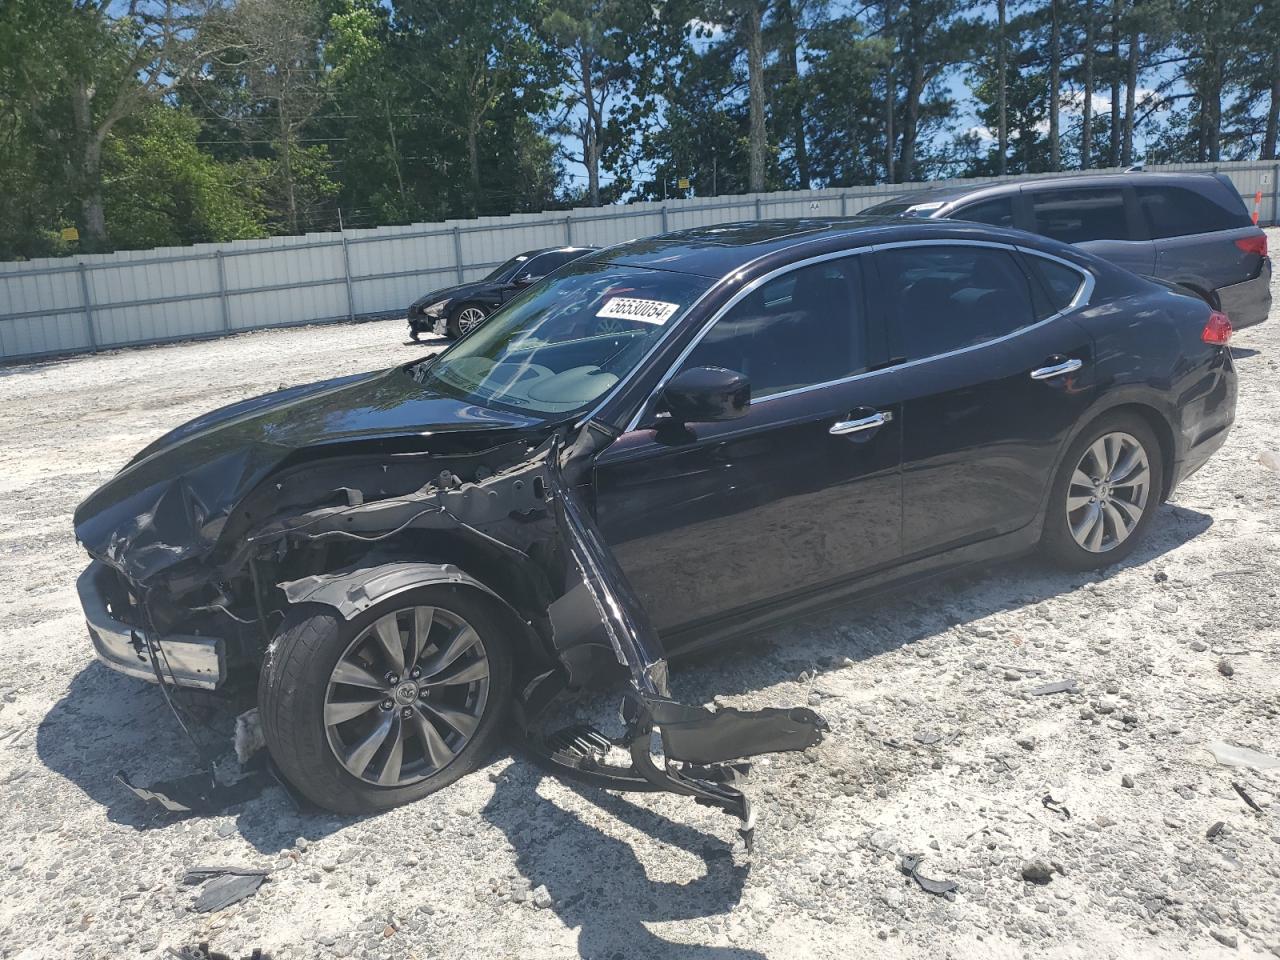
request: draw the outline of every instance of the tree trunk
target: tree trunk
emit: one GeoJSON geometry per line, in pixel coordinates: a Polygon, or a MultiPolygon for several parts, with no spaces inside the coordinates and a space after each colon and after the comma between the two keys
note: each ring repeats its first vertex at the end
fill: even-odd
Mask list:
{"type": "Polygon", "coordinates": [[[781,41],[784,48],[781,56],[782,64],[787,74],[790,88],[790,123],[794,157],[797,169],[798,189],[809,190],[811,182],[804,123],[804,100],[800,88],[798,42],[798,34],[792,0],[779,0],[778,13],[782,29],[781,41]]]}
{"type": "Polygon", "coordinates": [[[78,168],[74,174],[79,193],[81,246],[83,252],[99,252],[106,249],[106,232],[101,179],[101,149],[105,133],[99,136],[92,126],[92,95],[90,86],[78,77],[72,88],[72,117],[76,139],[80,146],[77,152],[78,168]]]}
{"type": "Polygon", "coordinates": [[[746,16],[746,29],[749,83],[749,191],[759,193],[765,190],[765,172],[767,137],[765,121],[765,88],[764,84],[763,11],[759,0],[751,0],[746,16]]]}
{"type": "Polygon", "coordinates": [[[999,153],[997,165],[998,174],[1002,176],[1007,174],[1008,135],[1007,120],[1007,71],[1006,48],[1007,8],[1006,0],[997,0],[998,25],[997,46],[998,98],[998,149],[999,153]]]}
{"type": "Polygon", "coordinates": [[[1205,98],[1209,101],[1208,162],[1218,162],[1221,158],[1221,101],[1224,82],[1224,60],[1220,50],[1216,50],[1212,78],[1212,89],[1205,98]]]}
{"type": "Polygon", "coordinates": [[[1093,0],[1086,0],[1085,9],[1084,87],[1082,108],[1081,169],[1089,169],[1092,164],[1092,130],[1093,114],[1095,41],[1093,11],[1093,0]]]}
{"type": "MultiPolygon", "coordinates": [[[[885,158],[886,182],[895,183],[895,155],[896,141],[895,124],[896,102],[896,80],[895,69],[897,53],[895,42],[891,51],[887,66],[885,82],[886,126],[886,149],[885,158]]],[[[884,31],[892,40],[896,35],[896,25],[897,5],[896,0],[886,0],[884,31]]]]}
{"type": "Polygon", "coordinates": [[[1121,82],[1120,63],[1120,36],[1122,0],[1112,0],[1111,29],[1110,79],[1111,85],[1110,114],[1110,127],[1108,149],[1109,166],[1113,167],[1118,166],[1120,157],[1120,133],[1121,123],[1120,88],[1121,82]]]}
{"type": "MultiPolygon", "coordinates": [[[[1261,156],[1264,159],[1277,159],[1277,139],[1280,126],[1280,45],[1273,50],[1271,71],[1272,79],[1270,98],[1261,156]]],[[[1273,184],[1273,190],[1280,190],[1280,184],[1273,184]]]]}
{"type": "Polygon", "coordinates": [[[912,65],[912,70],[908,83],[905,121],[902,134],[901,181],[910,182],[915,176],[914,166],[920,104],[925,84],[923,68],[917,56],[912,65]]]}
{"type": "Polygon", "coordinates": [[[1050,8],[1051,20],[1049,92],[1049,119],[1050,169],[1057,172],[1061,167],[1059,92],[1061,81],[1061,34],[1059,0],[1051,0],[1050,8]]]}
{"type": "Polygon", "coordinates": [[[478,129],[480,118],[473,115],[468,117],[467,142],[469,173],[469,203],[471,217],[479,216],[480,176],[478,142],[478,129]]]}
{"type": "Polygon", "coordinates": [[[397,140],[390,110],[389,100],[384,100],[384,105],[390,142],[392,150],[392,161],[401,201],[401,216],[409,217],[409,209],[401,167],[397,140]]]}
{"type": "Polygon", "coordinates": [[[291,234],[299,234],[299,221],[294,180],[292,173],[291,156],[292,132],[286,119],[282,102],[278,107],[278,118],[280,133],[281,161],[284,180],[286,200],[287,224],[291,234]]]}
{"type": "Polygon", "coordinates": [[[587,49],[582,48],[579,55],[584,97],[587,114],[582,131],[583,152],[584,164],[587,168],[589,200],[591,206],[600,206],[599,179],[599,141],[601,129],[593,86],[594,68],[593,57],[587,49]]]}
{"type": "Polygon", "coordinates": [[[1135,27],[1130,33],[1128,42],[1124,131],[1121,164],[1127,168],[1133,161],[1133,149],[1138,69],[1141,47],[1140,35],[1135,27]]]}

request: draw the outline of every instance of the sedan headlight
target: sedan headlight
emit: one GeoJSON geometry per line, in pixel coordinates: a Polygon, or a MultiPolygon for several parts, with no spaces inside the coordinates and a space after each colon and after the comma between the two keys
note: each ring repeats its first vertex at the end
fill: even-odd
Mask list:
{"type": "Polygon", "coordinates": [[[426,307],[424,311],[425,315],[433,317],[441,317],[451,301],[450,299],[445,299],[436,302],[426,307]]]}

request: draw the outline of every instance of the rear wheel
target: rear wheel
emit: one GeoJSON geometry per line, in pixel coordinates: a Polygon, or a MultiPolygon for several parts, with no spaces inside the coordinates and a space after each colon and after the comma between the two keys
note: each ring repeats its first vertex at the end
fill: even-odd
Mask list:
{"type": "Polygon", "coordinates": [[[464,303],[455,308],[451,313],[448,322],[448,331],[450,336],[455,339],[466,334],[485,321],[488,315],[487,311],[482,307],[473,303],[464,303]]]}
{"type": "Polygon", "coordinates": [[[1131,553],[1137,546],[1149,526],[1159,502],[1164,470],[1161,449],[1153,431],[1141,417],[1131,414],[1106,415],[1087,428],[1071,446],[1060,467],[1050,497],[1042,544],[1047,554],[1057,563],[1072,569],[1091,569],[1114,564],[1131,553]]]}
{"type": "Polygon", "coordinates": [[[341,814],[384,810],[435,792],[480,765],[492,749],[511,696],[511,654],[490,602],[470,590],[444,585],[419,588],[380,604],[348,622],[323,605],[298,609],[282,626],[261,674],[258,702],[268,748],[281,771],[312,802],[341,814]]]}

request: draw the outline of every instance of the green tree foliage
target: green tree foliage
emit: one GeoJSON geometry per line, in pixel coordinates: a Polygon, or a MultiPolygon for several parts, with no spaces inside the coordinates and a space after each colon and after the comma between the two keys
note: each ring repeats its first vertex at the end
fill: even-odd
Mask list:
{"type": "Polygon", "coordinates": [[[15,258],[483,215],[650,198],[1108,166],[1139,161],[1207,161],[1276,156],[1280,123],[1280,0],[600,0],[3,0],[0,17],[0,257],[15,258]]]}

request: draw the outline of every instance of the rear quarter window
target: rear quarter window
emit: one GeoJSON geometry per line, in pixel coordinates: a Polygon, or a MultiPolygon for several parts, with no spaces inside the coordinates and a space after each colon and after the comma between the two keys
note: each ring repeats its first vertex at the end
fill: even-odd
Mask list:
{"type": "Polygon", "coordinates": [[[1163,185],[1136,186],[1136,191],[1140,208],[1154,238],[1159,239],[1234,229],[1251,225],[1252,221],[1237,197],[1215,181],[1209,192],[1181,186],[1163,185]]]}
{"type": "Polygon", "coordinates": [[[1131,240],[1122,189],[1116,188],[1088,188],[1037,192],[1032,194],[1033,218],[1036,232],[1067,243],[1076,243],[1097,240],[1131,240]]]}
{"type": "Polygon", "coordinates": [[[1085,282],[1084,276],[1077,270],[1052,260],[1032,254],[1027,254],[1026,261],[1030,269],[1038,280],[1049,301],[1050,313],[1062,312],[1070,307],[1085,282]]]}

